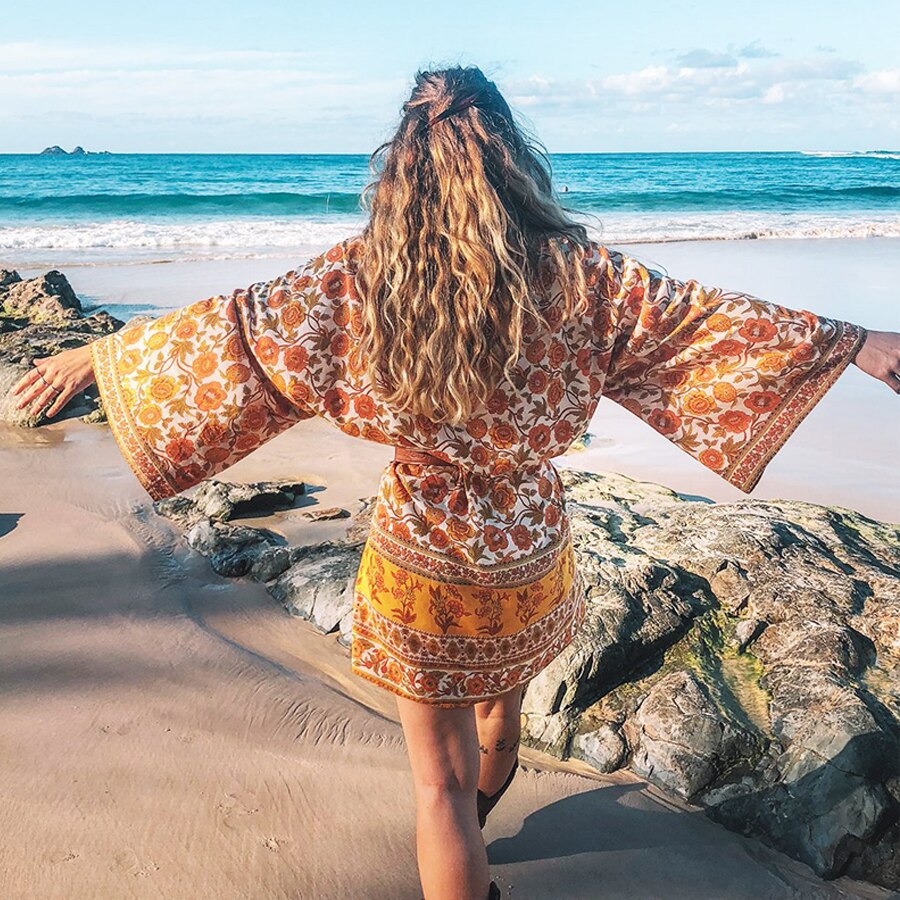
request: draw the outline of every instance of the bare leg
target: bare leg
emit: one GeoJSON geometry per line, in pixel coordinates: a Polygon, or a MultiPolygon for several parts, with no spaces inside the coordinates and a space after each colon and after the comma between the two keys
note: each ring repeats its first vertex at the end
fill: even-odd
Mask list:
{"type": "Polygon", "coordinates": [[[504,784],[518,753],[521,727],[521,706],[525,685],[520,685],[501,696],[480,702],[475,705],[476,723],[481,761],[478,788],[490,797],[504,784]]]}
{"type": "Polygon", "coordinates": [[[445,709],[398,697],[398,707],[412,770],[416,796],[417,850],[420,876],[426,900],[480,900],[489,896],[489,869],[485,847],[476,812],[476,795],[479,771],[479,753],[474,709],[470,707],[445,709]]]}

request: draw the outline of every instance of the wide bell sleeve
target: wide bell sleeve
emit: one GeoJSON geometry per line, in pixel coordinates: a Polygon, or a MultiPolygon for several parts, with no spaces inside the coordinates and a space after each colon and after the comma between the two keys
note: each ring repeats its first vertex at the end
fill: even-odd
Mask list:
{"type": "Polygon", "coordinates": [[[747,494],[753,490],[771,459],[844,371],[866,339],[863,326],[772,303],[744,293],[704,287],[693,280],[681,282],[650,269],[627,256],[599,246],[589,263],[588,281],[595,287],[594,335],[605,380],[601,394],[624,407],[690,455],[747,494]]]}
{"type": "Polygon", "coordinates": [[[316,411],[299,396],[292,396],[280,369],[271,365],[275,333],[286,344],[307,313],[317,260],[300,269],[231,293],[201,300],[149,321],[127,327],[89,344],[96,381],[111,430],[129,466],[153,500],[173,496],[226,469],[302,419],[312,418],[316,411]]]}

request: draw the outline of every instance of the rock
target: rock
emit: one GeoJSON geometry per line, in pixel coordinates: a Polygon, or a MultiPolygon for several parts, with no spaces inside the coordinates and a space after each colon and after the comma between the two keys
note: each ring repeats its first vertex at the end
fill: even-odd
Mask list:
{"type": "MultiPolygon", "coordinates": [[[[287,546],[283,538],[265,529],[228,524],[228,520],[243,515],[259,516],[291,507],[307,487],[301,482],[266,482],[238,484],[210,480],[202,483],[190,493],[154,502],[155,510],[187,529],[185,539],[191,548],[208,557],[214,572],[229,577],[247,576],[265,584],[269,592],[292,614],[308,620],[318,630],[328,633],[340,628],[340,643],[349,646],[353,593],[363,542],[352,535],[342,543],[329,541],[309,546],[287,546]]],[[[351,531],[364,534],[372,510],[368,501],[350,526],[351,531]]],[[[323,519],[344,518],[351,514],[346,510],[333,507],[323,519]]]]}
{"type": "Polygon", "coordinates": [[[24,281],[20,279],[0,286],[0,301],[7,316],[26,318],[32,324],[54,324],[66,326],[69,322],[82,318],[82,307],[70,284],[64,275],[55,269],[42,276],[24,281]]]}
{"type": "MultiPolygon", "coordinates": [[[[54,270],[41,277],[23,281],[16,272],[0,268],[0,420],[26,427],[34,427],[47,421],[43,413],[29,415],[15,408],[19,398],[10,398],[9,391],[31,367],[35,358],[51,356],[64,350],[82,346],[94,339],[112,333],[122,327],[123,322],[102,311],[85,316],[79,301],[65,277],[54,270]]],[[[54,420],[78,416],[92,422],[106,420],[96,386],[92,386],[73,398],[54,420]]]]}
{"type": "Polygon", "coordinates": [[[349,544],[361,544],[365,541],[368,534],[374,509],[375,497],[360,498],[360,507],[357,512],[353,514],[345,532],[345,541],[349,544]]]}
{"type": "Polygon", "coordinates": [[[225,577],[237,577],[245,575],[250,571],[261,551],[277,545],[283,538],[261,529],[217,523],[207,520],[201,520],[184,535],[190,547],[208,558],[212,568],[216,573],[225,577]]]}
{"type": "Polygon", "coordinates": [[[83,147],[79,146],[74,147],[72,151],[68,152],[56,144],[44,149],[37,155],[54,156],[75,156],[77,157],[91,155],[111,155],[110,151],[105,150],[99,151],[86,151],[83,147]]]}
{"type": "Polygon", "coordinates": [[[633,535],[646,524],[644,518],[621,508],[616,510],[599,504],[590,506],[571,505],[573,537],[580,566],[587,580],[590,599],[584,623],[577,637],[563,653],[530,682],[523,701],[523,711],[527,716],[524,736],[542,749],[566,756],[568,740],[575,731],[578,718],[586,709],[684,635],[696,617],[715,606],[715,598],[703,580],[648,555],[633,545],[633,535]],[[559,719],[551,725],[549,717],[559,719]]]}
{"type": "Polygon", "coordinates": [[[360,548],[328,542],[311,548],[303,548],[304,552],[289,569],[268,586],[269,591],[292,614],[308,620],[319,630],[328,633],[336,629],[352,608],[354,585],[360,561],[360,548]]]}
{"type": "Polygon", "coordinates": [[[605,723],[595,730],[575,735],[572,741],[571,754],[574,758],[581,759],[602,773],[610,773],[620,768],[624,763],[627,751],[627,746],[619,731],[609,724],[605,723]]]}
{"type": "Polygon", "coordinates": [[[580,453],[587,449],[591,445],[592,436],[589,432],[585,432],[573,441],[566,450],[563,455],[568,455],[580,453]]]}
{"type": "Polygon", "coordinates": [[[248,484],[224,482],[211,479],[201,483],[190,496],[180,495],[155,502],[154,507],[157,513],[172,519],[185,527],[204,519],[219,522],[224,522],[241,517],[265,516],[277,511],[290,509],[295,506],[297,498],[306,494],[306,485],[302,482],[260,482],[248,484]]]}
{"type": "Polygon", "coordinates": [[[104,424],[107,420],[106,413],[102,406],[102,401],[98,401],[97,405],[94,409],[87,412],[82,415],[79,413],[81,421],[85,422],[87,424],[104,424]]]}
{"type": "Polygon", "coordinates": [[[673,672],[656,682],[624,727],[628,743],[632,749],[632,770],[688,800],[693,799],[699,792],[728,773],[735,766],[758,755],[761,749],[760,742],[751,732],[727,720],[706,689],[693,673],[685,671],[673,672]]]}
{"type": "Polygon", "coordinates": [[[845,771],[832,761],[817,759],[807,775],[793,783],[774,782],[752,792],[708,804],[707,812],[715,820],[737,831],[762,837],[769,844],[806,863],[824,878],[832,878],[845,873],[861,852],[866,851],[871,860],[869,871],[861,871],[858,865],[854,867],[859,876],[871,878],[888,887],[895,887],[897,834],[888,830],[896,821],[896,784],[893,794],[882,784],[874,784],[859,776],[845,771]],[[878,868],[893,865],[891,881],[879,876],[878,868]]]}
{"type": "Polygon", "coordinates": [[[739,614],[744,607],[751,593],[751,585],[747,579],[746,574],[732,559],[726,559],[720,567],[712,575],[710,579],[710,587],[721,605],[734,615],[739,614]]]}
{"type": "Polygon", "coordinates": [[[22,280],[17,271],[0,268],[0,289],[6,288],[10,285],[21,282],[22,280]]]}
{"type": "Polygon", "coordinates": [[[312,521],[320,521],[333,520],[350,517],[351,514],[349,510],[339,507],[331,507],[327,508],[318,508],[302,511],[299,515],[303,518],[312,521]]]}
{"type": "Polygon", "coordinates": [[[351,608],[347,609],[339,624],[339,632],[338,643],[349,650],[351,645],[352,639],[353,610],[351,604],[351,608]]]}
{"type": "Polygon", "coordinates": [[[255,580],[262,582],[272,581],[288,569],[293,563],[291,548],[285,547],[264,547],[256,557],[250,569],[247,574],[255,580]]]}
{"type": "Polygon", "coordinates": [[[744,650],[760,635],[765,628],[767,623],[760,619],[753,618],[749,619],[743,619],[738,622],[735,627],[735,637],[737,644],[739,650],[744,650]]]}
{"type": "Polygon", "coordinates": [[[269,515],[276,511],[294,508],[297,498],[306,494],[306,485],[302,482],[261,482],[246,484],[221,482],[210,480],[201,484],[194,495],[194,500],[200,513],[207,517],[222,521],[237,518],[269,515]]]}
{"type": "Polygon", "coordinates": [[[714,505],[615,476],[595,476],[565,470],[578,557],[588,581],[589,611],[581,636],[525,691],[524,708],[534,712],[522,740],[561,756],[585,756],[584,734],[597,730],[604,717],[627,736],[632,752],[630,766],[637,772],[700,804],[716,821],[758,837],[808,863],[824,878],[847,873],[893,888],[899,887],[900,735],[897,634],[900,611],[900,528],[846,510],[796,502],[746,500],[714,505]]]}
{"type": "Polygon", "coordinates": [[[188,528],[204,519],[203,515],[197,510],[197,505],[193,497],[185,493],[153,502],[154,511],[159,515],[173,520],[183,528],[188,528]]]}

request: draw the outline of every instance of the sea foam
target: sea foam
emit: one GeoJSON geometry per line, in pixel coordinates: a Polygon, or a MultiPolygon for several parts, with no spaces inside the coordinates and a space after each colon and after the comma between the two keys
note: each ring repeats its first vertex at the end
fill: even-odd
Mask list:
{"type": "MultiPolygon", "coordinates": [[[[332,217],[326,220],[295,218],[277,219],[241,218],[188,223],[123,220],[61,224],[0,226],[0,255],[20,264],[40,262],[84,261],[84,257],[115,260],[129,256],[140,262],[231,257],[247,258],[314,253],[360,231],[364,224],[363,216],[332,217]]],[[[594,238],[610,243],[644,243],[716,240],[900,237],[900,214],[863,217],[851,216],[779,216],[771,214],[726,213],[698,215],[579,216],[594,238]]]]}

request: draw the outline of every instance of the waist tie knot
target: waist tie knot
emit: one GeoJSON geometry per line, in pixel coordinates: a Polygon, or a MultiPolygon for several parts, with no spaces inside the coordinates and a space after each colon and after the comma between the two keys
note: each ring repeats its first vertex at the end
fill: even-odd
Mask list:
{"type": "Polygon", "coordinates": [[[483,471],[467,466],[462,463],[444,458],[428,451],[404,446],[394,445],[394,463],[421,465],[450,466],[456,468],[464,478],[490,479],[495,478],[503,480],[528,478],[528,473],[534,476],[544,474],[547,464],[547,460],[538,460],[528,463],[520,463],[514,467],[502,461],[497,461],[490,471],[483,471]]]}
{"type": "Polygon", "coordinates": [[[394,461],[401,463],[441,465],[455,465],[457,464],[427,451],[409,447],[395,446],[394,461]]]}

